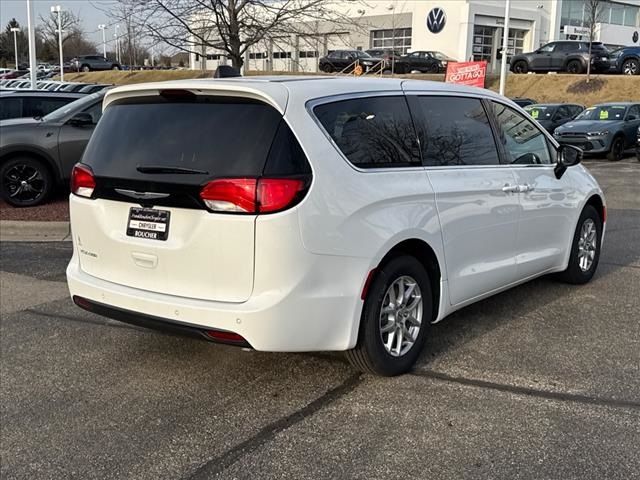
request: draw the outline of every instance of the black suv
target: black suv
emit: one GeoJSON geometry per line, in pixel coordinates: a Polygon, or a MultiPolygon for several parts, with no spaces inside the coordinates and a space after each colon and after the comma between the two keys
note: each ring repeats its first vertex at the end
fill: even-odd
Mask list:
{"type": "Polygon", "coordinates": [[[336,50],[330,52],[328,55],[319,59],[319,66],[320,70],[327,73],[338,72],[346,72],[353,71],[356,65],[356,60],[361,67],[364,72],[374,69],[377,70],[384,67],[384,62],[382,58],[374,57],[363,51],[357,50],[336,50]]]}
{"type": "Polygon", "coordinates": [[[82,71],[87,72],[92,71],[115,70],[121,70],[121,65],[116,62],[112,62],[100,55],[83,55],[85,56],[80,56],[72,60],[71,63],[77,71],[82,71]]]}
{"type": "Polygon", "coordinates": [[[98,121],[102,113],[102,100],[106,90],[88,95],[57,110],[41,119],[17,119],[0,121],[1,134],[0,139],[0,194],[7,203],[19,207],[33,206],[44,202],[55,187],[68,182],[73,165],[79,161],[98,121]]]}
{"type": "Polygon", "coordinates": [[[591,59],[589,59],[589,43],[580,41],[558,41],[549,43],[532,52],[515,55],[511,58],[510,65],[512,72],[517,73],[558,71],[576,74],[584,73],[587,69],[590,60],[593,72],[605,72],[609,70],[609,52],[601,42],[592,42],[591,59]]]}
{"type": "Polygon", "coordinates": [[[438,51],[414,51],[401,58],[407,63],[407,72],[418,71],[422,73],[440,73],[445,71],[449,62],[455,62],[457,61],[438,51]]]}

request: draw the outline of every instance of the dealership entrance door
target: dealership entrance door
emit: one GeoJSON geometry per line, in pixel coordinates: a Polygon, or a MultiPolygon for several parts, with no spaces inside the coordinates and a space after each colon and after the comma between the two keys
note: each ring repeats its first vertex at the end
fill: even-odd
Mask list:
{"type": "MultiPolygon", "coordinates": [[[[474,61],[488,61],[487,70],[488,73],[498,73],[500,70],[502,40],[504,29],[500,27],[476,25],[474,31],[472,49],[474,61]]],[[[525,36],[529,32],[525,29],[509,28],[508,51],[508,61],[512,55],[523,53],[525,36]]]]}

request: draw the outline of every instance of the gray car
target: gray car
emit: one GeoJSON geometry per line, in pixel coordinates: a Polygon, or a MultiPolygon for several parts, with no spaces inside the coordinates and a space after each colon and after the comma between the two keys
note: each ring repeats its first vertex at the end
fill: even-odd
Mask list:
{"type": "Polygon", "coordinates": [[[591,62],[591,71],[609,71],[609,52],[601,42],[591,42],[591,57],[589,57],[589,43],[578,41],[559,41],[549,43],[532,52],[515,55],[510,60],[511,71],[515,73],[562,71],[574,74],[584,73],[587,69],[588,63],[591,62]]]}
{"type": "Polygon", "coordinates": [[[621,160],[626,150],[633,148],[637,140],[637,130],[640,125],[640,103],[624,102],[616,102],[596,105],[587,109],[571,121],[555,129],[554,136],[559,143],[572,145],[580,147],[585,153],[598,154],[606,154],[609,160],[621,160]]]}
{"type": "Polygon", "coordinates": [[[105,90],[86,96],[61,108],[41,119],[17,119],[0,121],[1,134],[0,139],[0,194],[7,203],[17,207],[33,206],[44,202],[55,188],[68,182],[73,165],[79,161],[97,123],[101,116],[102,101],[105,90]]]}
{"type": "Polygon", "coordinates": [[[121,70],[121,65],[117,62],[112,62],[106,58],[100,55],[84,55],[76,58],[71,61],[71,65],[74,66],[77,71],[82,71],[87,72],[92,71],[115,70],[121,70]]]}

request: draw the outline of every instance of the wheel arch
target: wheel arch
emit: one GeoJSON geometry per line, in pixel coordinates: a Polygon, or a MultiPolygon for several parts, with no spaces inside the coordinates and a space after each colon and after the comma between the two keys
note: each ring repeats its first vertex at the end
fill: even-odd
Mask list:
{"type": "Polygon", "coordinates": [[[601,222],[604,224],[606,220],[606,206],[603,200],[603,198],[597,193],[590,196],[585,203],[584,207],[588,206],[592,206],[598,213],[600,217],[601,222]]]}
{"type": "Polygon", "coordinates": [[[26,147],[21,147],[2,151],[0,154],[0,165],[2,165],[6,162],[14,158],[22,156],[27,156],[42,161],[49,170],[56,183],[62,183],[62,175],[58,165],[53,158],[52,158],[47,154],[37,149],[26,147]]]}
{"type": "Polygon", "coordinates": [[[442,307],[441,302],[441,291],[442,269],[441,264],[435,251],[426,241],[416,238],[410,238],[395,244],[381,259],[376,269],[382,266],[393,258],[402,255],[410,255],[418,260],[428,273],[430,283],[432,299],[432,316],[431,321],[436,321],[442,307]]]}
{"type": "Polygon", "coordinates": [[[578,55],[573,55],[575,56],[568,56],[564,63],[563,68],[566,71],[567,68],[570,62],[576,61],[580,62],[581,66],[585,69],[587,68],[587,62],[582,56],[578,55]]]}

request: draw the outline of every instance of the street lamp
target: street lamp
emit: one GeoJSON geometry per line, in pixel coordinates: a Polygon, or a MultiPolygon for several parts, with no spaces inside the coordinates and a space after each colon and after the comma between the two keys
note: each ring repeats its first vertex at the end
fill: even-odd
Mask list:
{"type": "Polygon", "coordinates": [[[15,27],[11,27],[9,31],[13,32],[14,41],[15,61],[15,68],[17,71],[18,67],[18,59],[17,38],[17,34],[20,30],[20,28],[15,27]]]}
{"type": "Polygon", "coordinates": [[[98,29],[102,30],[103,46],[103,55],[106,59],[106,42],[105,33],[106,25],[102,24],[100,24],[99,26],[98,24],[98,29]]]}
{"type": "Polygon", "coordinates": [[[58,30],[57,28],[58,35],[59,51],[60,73],[60,80],[64,82],[64,67],[63,54],[62,37],[61,14],[62,9],[60,5],[52,6],[50,9],[52,13],[57,12],[57,16],[58,30]]]}

